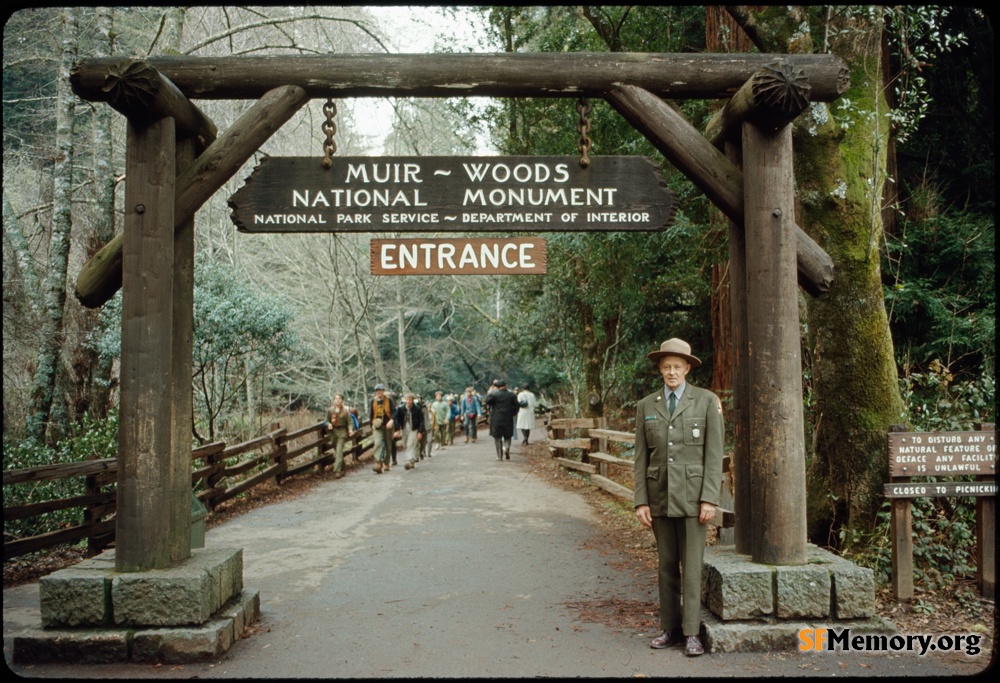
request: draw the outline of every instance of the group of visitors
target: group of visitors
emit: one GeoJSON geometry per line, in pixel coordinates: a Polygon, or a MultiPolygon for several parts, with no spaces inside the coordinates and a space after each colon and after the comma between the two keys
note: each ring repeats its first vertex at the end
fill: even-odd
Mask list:
{"type": "MultiPolygon", "coordinates": [[[[372,428],[374,463],[373,469],[378,475],[397,465],[397,451],[402,448],[405,469],[413,469],[418,461],[431,457],[431,452],[453,445],[456,432],[463,430],[466,443],[478,441],[478,422],[488,413],[491,437],[495,440],[498,460],[510,459],[510,445],[516,429],[520,429],[523,437],[522,444],[527,445],[530,433],[534,426],[535,396],[526,385],[512,392],[507,389],[506,381],[498,379],[493,382],[484,399],[471,385],[460,395],[436,390],[433,402],[427,403],[412,393],[405,392],[402,403],[397,403],[395,392],[389,393],[383,383],[375,384],[374,395],[368,405],[367,415],[372,428]]],[[[324,427],[330,435],[334,453],[334,477],[344,477],[344,452],[346,445],[360,428],[357,409],[345,406],[343,394],[334,394],[324,427]]]]}
{"type": "MultiPolygon", "coordinates": [[[[664,385],[638,402],[636,418],[634,507],[639,522],[653,531],[658,557],[659,635],[650,641],[650,648],[665,649],[680,643],[689,657],[705,653],[700,637],[701,580],[707,525],[714,519],[720,495],[724,427],[721,402],[714,393],[686,383],[686,375],[701,364],[688,343],[675,337],[662,343],[659,349],[646,355],[662,377],[664,385]]],[[[483,399],[470,386],[459,400],[438,390],[433,403],[423,407],[412,393],[404,394],[404,403],[397,408],[382,384],[377,384],[368,412],[373,431],[376,474],[395,466],[396,438],[400,439],[406,458],[405,467],[412,470],[416,458],[430,457],[428,426],[439,450],[452,443],[456,424],[464,424],[466,443],[477,440],[477,420],[488,413],[489,431],[494,440],[497,460],[509,460],[514,431],[520,429],[526,446],[534,423],[535,396],[526,385],[510,392],[504,379],[496,379],[483,399]]],[[[342,476],[344,444],[359,428],[356,412],[345,408],[341,394],[335,394],[325,426],[333,436],[336,476],[342,476]]]]}

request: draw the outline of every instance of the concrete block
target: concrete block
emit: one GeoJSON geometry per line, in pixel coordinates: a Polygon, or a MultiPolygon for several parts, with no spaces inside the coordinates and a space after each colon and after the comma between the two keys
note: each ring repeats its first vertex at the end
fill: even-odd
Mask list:
{"type": "Polygon", "coordinates": [[[129,653],[128,633],[124,631],[112,631],[84,629],[71,631],[67,630],[54,630],[30,629],[14,636],[12,646],[12,660],[19,663],[71,663],[90,664],[119,663],[128,661],[129,653]]]}
{"type": "Polygon", "coordinates": [[[708,652],[797,652],[801,642],[798,634],[802,629],[835,628],[838,632],[842,629],[851,629],[853,633],[872,634],[884,633],[889,634],[898,631],[893,623],[877,616],[865,619],[857,619],[838,622],[835,627],[827,620],[783,620],[772,618],[750,621],[724,622],[709,614],[703,617],[703,642],[708,652]]]}
{"type": "Polygon", "coordinates": [[[233,622],[229,619],[214,619],[197,627],[152,629],[136,631],[133,638],[131,653],[131,661],[138,663],[184,663],[208,660],[223,655],[233,644],[233,622]]]}
{"type": "Polygon", "coordinates": [[[782,619],[823,618],[830,616],[831,596],[831,578],[829,564],[807,564],[796,566],[775,566],[775,612],[777,617],[782,619]]]}
{"type": "Polygon", "coordinates": [[[772,567],[751,562],[748,556],[737,553],[732,546],[713,546],[706,548],[702,580],[702,601],[715,615],[724,620],[751,619],[774,614],[773,577],[774,571],[772,567]]]}
{"type": "Polygon", "coordinates": [[[875,616],[875,580],[873,571],[869,568],[861,567],[845,560],[835,565],[831,571],[832,577],[834,619],[847,619],[867,618],[875,616]]]}
{"type": "Polygon", "coordinates": [[[773,619],[768,621],[733,621],[704,623],[704,644],[707,651],[712,653],[725,652],[752,652],[793,651],[797,649],[799,641],[798,634],[800,629],[813,626],[804,622],[778,621],[773,619]]]}
{"type": "Polygon", "coordinates": [[[234,587],[242,585],[242,549],[221,548],[193,549],[190,557],[174,566],[164,569],[115,575],[111,588],[113,623],[134,626],[188,626],[204,623],[234,595],[239,593],[234,587]]]}
{"type": "Polygon", "coordinates": [[[103,569],[83,568],[77,566],[57,571],[39,580],[40,617],[43,627],[50,628],[106,625],[111,623],[112,615],[110,596],[111,578],[103,569]]]}
{"type": "Polygon", "coordinates": [[[259,618],[260,608],[259,589],[247,589],[233,599],[217,614],[217,618],[227,618],[233,620],[234,641],[241,638],[245,629],[259,618]]]}
{"type": "Polygon", "coordinates": [[[212,585],[209,574],[205,571],[185,565],[167,569],[121,574],[113,577],[111,593],[114,624],[126,626],[177,626],[203,624],[212,615],[212,585]]]}

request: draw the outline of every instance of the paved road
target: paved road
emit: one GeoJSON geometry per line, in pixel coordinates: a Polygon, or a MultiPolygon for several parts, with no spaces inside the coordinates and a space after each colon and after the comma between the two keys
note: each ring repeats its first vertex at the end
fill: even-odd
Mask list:
{"type": "MultiPolygon", "coordinates": [[[[687,659],[680,650],[654,651],[646,646],[651,635],[582,621],[567,603],[608,597],[653,602],[652,578],[616,569],[616,558],[593,549],[599,530],[594,512],[581,497],[530,474],[517,445],[510,461],[497,462],[489,442],[476,444],[448,447],[408,472],[401,467],[377,476],[369,467],[354,469],[342,480],[324,482],[295,500],[257,509],[206,533],[206,545],[244,548],[244,583],[261,591],[261,630],[236,644],[216,662],[180,666],[114,665],[12,667],[20,676],[46,678],[218,678],[551,677],[625,677],[638,676],[727,677],[737,676],[956,675],[972,673],[986,664],[987,652],[970,669],[970,661],[951,663],[926,656],[782,653],[713,654],[687,659]]],[[[4,591],[4,651],[10,666],[10,634],[38,624],[37,583],[4,591]]]]}

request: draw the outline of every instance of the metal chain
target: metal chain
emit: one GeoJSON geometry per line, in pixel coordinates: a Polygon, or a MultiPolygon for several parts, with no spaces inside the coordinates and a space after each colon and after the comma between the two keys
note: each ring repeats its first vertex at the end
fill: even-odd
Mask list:
{"type": "Polygon", "coordinates": [[[325,154],[322,164],[324,168],[329,169],[333,166],[333,156],[336,152],[337,148],[334,138],[337,128],[333,120],[337,113],[337,108],[332,98],[327,100],[323,108],[325,119],[322,125],[322,129],[325,134],[325,140],[323,148],[325,154]]]}
{"type": "Polygon", "coordinates": [[[586,98],[581,97],[577,102],[576,106],[579,116],[577,126],[579,135],[578,146],[581,156],[579,163],[582,168],[588,168],[590,164],[590,160],[588,155],[592,145],[592,141],[589,135],[591,129],[591,125],[589,120],[590,106],[586,98]]]}

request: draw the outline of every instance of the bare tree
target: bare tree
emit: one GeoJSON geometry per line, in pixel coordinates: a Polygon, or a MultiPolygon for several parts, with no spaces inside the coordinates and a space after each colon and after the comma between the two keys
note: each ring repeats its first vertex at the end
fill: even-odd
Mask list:
{"type": "Polygon", "coordinates": [[[72,167],[74,159],[73,137],[75,98],[69,86],[69,71],[77,57],[79,8],[65,8],[62,15],[62,49],[56,100],[57,111],[56,126],[56,155],[53,166],[53,209],[47,268],[43,284],[44,312],[42,323],[42,346],[39,352],[36,372],[32,387],[26,435],[39,441],[44,440],[51,421],[57,423],[56,433],[64,431],[66,417],[65,404],[58,400],[56,389],[58,378],[62,370],[61,358],[64,338],[63,319],[65,302],[73,193],[72,167]]]}

